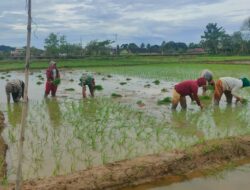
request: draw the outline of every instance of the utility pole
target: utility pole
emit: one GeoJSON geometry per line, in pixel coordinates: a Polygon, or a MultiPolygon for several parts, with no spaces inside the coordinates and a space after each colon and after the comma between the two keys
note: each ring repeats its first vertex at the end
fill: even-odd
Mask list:
{"type": "Polygon", "coordinates": [[[118,49],[117,45],[118,47],[117,40],[118,36],[117,33],[113,35],[115,35],[115,42],[116,48],[115,46],[116,56],[118,55],[118,49]]]}
{"type": "Polygon", "coordinates": [[[16,183],[15,190],[21,190],[22,188],[22,171],[23,151],[24,135],[26,124],[26,122],[28,110],[28,88],[29,74],[30,56],[30,52],[31,32],[31,0],[27,0],[26,3],[28,2],[28,15],[27,34],[27,40],[26,51],[25,70],[25,81],[24,96],[23,98],[24,100],[22,108],[22,114],[21,125],[19,141],[18,152],[18,162],[16,178],[16,183]]]}

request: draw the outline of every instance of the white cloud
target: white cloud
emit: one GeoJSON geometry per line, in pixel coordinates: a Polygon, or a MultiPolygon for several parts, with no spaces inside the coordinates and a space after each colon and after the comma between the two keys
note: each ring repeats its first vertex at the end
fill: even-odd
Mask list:
{"type": "MultiPolygon", "coordinates": [[[[249,16],[250,9],[249,0],[180,0],[176,1],[168,0],[122,0],[124,1],[113,0],[33,0],[32,10],[33,20],[33,28],[40,37],[33,42],[41,45],[44,39],[50,32],[61,33],[65,34],[70,39],[79,39],[80,35],[89,36],[83,40],[98,39],[103,39],[104,37],[111,36],[115,33],[125,40],[142,40],[156,42],[163,40],[180,39],[188,42],[194,40],[198,41],[207,23],[212,22],[217,22],[219,26],[223,26],[229,33],[239,29],[241,24],[245,18],[249,16]],[[191,31],[193,34],[187,33],[191,31]]],[[[15,0],[10,0],[7,2],[0,2],[0,33],[4,33],[5,39],[1,38],[2,43],[10,41],[19,32],[25,32],[26,28],[27,16],[25,8],[25,1],[15,0]]]]}

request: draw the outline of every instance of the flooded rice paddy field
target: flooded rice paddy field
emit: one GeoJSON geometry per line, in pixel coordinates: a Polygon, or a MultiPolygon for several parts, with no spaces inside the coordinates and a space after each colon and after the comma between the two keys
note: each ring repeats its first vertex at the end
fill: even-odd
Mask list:
{"type": "Polygon", "coordinates": [[[188,176],[185,180],[184,178],[186,177],[180,176],[176,176],[174,180],[173,178],[171,183],[169,180],[167,180],[157,181],[157,182],[132,188],[126,188],[126,190],[192,190],[199,190],[204,189],[209,190],[213,190],[217,189],[222,190],[236,190],[234,189],[248,190],[249,188],[250,166],[249,164],[245,164],[247,165],[240,166],[233,169],[234,170],[230,169],[225,170],[222,172],[218,172],[215,174],[211,176],[194,178],[192,180],[192,175],[188,176]],[[172,182],[175,181],[175,183],[172,182]]]}
{"type": "MultiPolygon", "coordinates": [[[[81,97],[81,88],[78,83],[83,70],[61,70],[62,81],[58,89],[57,98],[44,99],[45,71],[31,71],[29,86],[29,111],[25,133],[23,173],[24,179],[63,174],[90,167],[128,158],[132,158],[143,155],[176,149],[184,149],[192,145],[209,139],[222,138],[250,133],[250,124],[249,120],[250,114],[249,105],[238,105],[226,106],[224,98],[220,108],[214,108],[211,103],[211,99],[205,100],[206,109],[200,113],[198,106],[189,102],[187,112],[178,111],[172,114],[169,104],[161,106],[157,105],[158,100],[171,96],[171,90],[176,82],[163,80],[157,85],[154,79],[142,78],[94,73],[97,85],[102,85],[103,91],[96,91],[94,99],[89,98],[83,101],[81,97]],[[123,97],[117,98],[111,97],[112,93],[119,94],[123,97]]],[[[6,129],[1,133],[8,147],[6,159],[9,180],[15,180],[17,159],[19,128],[21,117],[21,103],[7,105],[5,93],[1,94],[1,109],[4,113],[6,120],[6,129]]],[[[0,72],[0,86],[1,92],[5,92],[6,80],[17,78],[24,79],[23,72],[0,72]]],[[[249,90],[241,90],[245,96],[249,97],[249,90]]]]}

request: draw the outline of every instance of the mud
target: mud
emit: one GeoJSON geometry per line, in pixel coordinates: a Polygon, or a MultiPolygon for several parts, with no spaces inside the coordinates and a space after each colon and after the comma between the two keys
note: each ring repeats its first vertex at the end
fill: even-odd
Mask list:
{"type": "MultiPolygon", "coordinates": [[[[244,136],[240,137],[237,137],[220,140],[209,141],[205,143],[190,147],[190,149],[181,151],[175,151],[154,155],[150,155],[133,159],[116,162],[102,166],[93,168],[73,173],[69,175],[53,177],[41,179],[24,181],[23,189],[40,189],[57,190],[65,189],[63,190],[72,189],[80,190],[109,189],[111,190],[116,189],[121,189],[125,187],[133,186],[150,182],[163,178],[171,180],[176,180],[175,176],[180,176],[187,175],[197,170],[203,171],[213,168],[219,168],[221,165],[238,161],[250,158],[250,136],[244,136]]],[[[9,189],[13,188],[15,186],[10,186],[9,189]]]]}
{"type": "MultiPolygon", "coordinates": [[[[0,134],[0,176],[0,180],[2,180],[6,177],[7,169],[6,159],[7,145],[6,145],[4,140],[2,136],[0,134]]],[[[4,128],[4,116],[2,112],[0,112],[0,133],[1,134],[4,128]]]]}

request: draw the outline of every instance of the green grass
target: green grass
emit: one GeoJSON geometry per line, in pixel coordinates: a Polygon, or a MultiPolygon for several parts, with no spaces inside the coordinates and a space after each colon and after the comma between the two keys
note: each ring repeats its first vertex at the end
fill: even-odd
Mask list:
{"type": "Polygon", "coordinates": [[[109,67],[96,67],[90,68],[90,70],[100,72],[104,74],[110,73],[113,74],[117,74],[129,76],[134,76],[144,78],[150,78],[159,80],[161,79],[171,81],[180,81],[190,79],[194,79],[198,78],[200,74],[203,69],[210,69],[214,74],[215,79],[225,76],[237,77],[241,77],[245,76],[250,78],[249,65],[237,65],[215,64],[200,64],[188,63],[190,64],[182,63],[171,63],[167,64],[143,65],[131,66],[109,67]]]}
{"type": "MultiPolygon", "coordinates": [[[[90,58],[86,58],[79,60],[56,60],[59,68],[73,68],[96,67],[111,66],[112,69],[114,65],[115,66],[132,66],[136,65],[167,64],[183,64],[190,63],[188,64],[199,63],[223,63],[226,61],[241,61],[250,60],[250,56],[126,56],[122,57],[110,57],[90,58]]],[[[12,60],[13,61],[6,60],[2,60],[4,61],[0,61],[0,71],[15,70],[20,69],[24,69],[24,61],[12,60]]],[[[48,60],[36,61],[38,60],[31,60],[30,69],[43,69],[48,67],[48,60]]]]}

